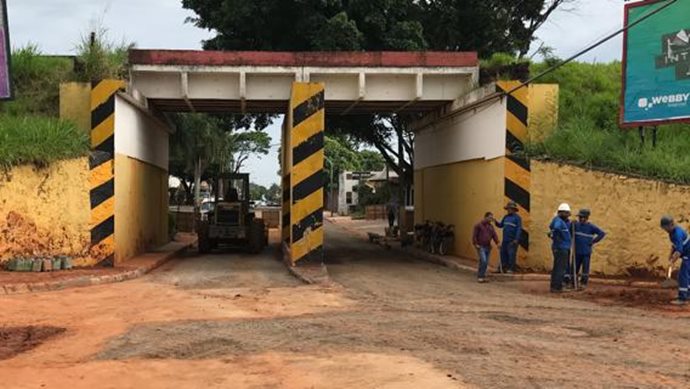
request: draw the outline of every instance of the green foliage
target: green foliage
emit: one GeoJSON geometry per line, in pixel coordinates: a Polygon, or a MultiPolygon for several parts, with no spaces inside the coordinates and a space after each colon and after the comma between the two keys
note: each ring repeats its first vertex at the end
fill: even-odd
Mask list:
{"type": "Polygon", "coordinates": [[[103,28],[99,28],[95,31],[82,37],[76,48],[79,64],[78,70],[76,76],[77,80],[85,82],[90,82],[96,80],[109,79],[126,79],[128,76],[128,68],[127,63],[129,50],[134,47],[134,44],[125,42],[117,43],[111,40],[108,35],[107,30],[103,28]]]}
{"type": "Polygon", "coordinates": [[[264,200],[267,194],[268,190],[267,188],[261,185],[253,183],[250,182],[250,200],[255,201],[259,201],[264,200]]]}
{"type": "MultiPolygon", "coordinates": [[[[621,88],[621,62],[615,62],[606,64],[598,63],[593,64],[573,62],[566,65],[540,79],[538,83],[556,83],[560,85],[560,108],[559,117],[561,122],[565,124],[580,118],[588,118],[596,127],[609,129],[618,127],[618,113],[621,88]]],[[[547,68],[548,64],[534,64],[531,69],[532,74],[540,73],[547,68]]]]}
{"type": "Polygon", "coordinates": [[[488,59],[480,60],[480,67],[492,68],[501,67],[512,65],[520,62],[524,62],[524,59],[519,59],[514,55],[510,53],[499,53],[501,52],[492,54],[488,59]]]}
{"type": "Polygon", "coordinates": [[[379,152],[365,149],[358,152],[360,163],[359,169],[363,171],[382,171],[385,167],[385,160],[379,152]]]}
{"type": "Polygon", "coordinates": [[[360,150],[360,146],[345,136],[331,136],[325,136],[325,147],[326,167],[328,174],[333,173],[334,184],[337,185],[337,178],[341,172],[348,171],[381,171],[385,166],[385,162],[381,154],[375,151],[366,149],[360,150]]]}
{"type": "Polygon", "coordinates": [[[281,186],[275,183],[268,188],[266,195],[266,200],[269,204],[276,205],[280,205],[282,202],[282,190],[281,186]]]}
{"type": "MultiPolygon", "coordinates": [[[[530,145],[529,153],[538,158],[545,158],[572,163],[586,167],[682,183],[690,184],[690,154],[686,153],[690,145],[690,126],[670,126],[659,130],[659,138],[657,148],[652,148],[650,138],[643,147],[637,131],[623,131],[616,128],[600,129],[587,119],[575,119],[562,126],[542,143],[530,145]]],[[[652,134],[647,134],[649,139],[652,134]]]]}
{"type": "MultiPolygon", "coordinates": [[[[690,126],[679,125],[663,126],[659,128],[657,148],[651,148],[651,129],[647,133],[647,141],[643,147],[637,130],[621,130],[618,126],[619,103],[621,86],[621,63],[615,62],[606,64],[571,63],[541,79],[541,83],[556,83],[560,84],[559,125],[552,135],[540,143],[528,145],[528,153],[534,157],[567,162],[592,168],[682,183],[690,184],[690,156],[687,152],[690,147],[690,126]]],[[[532,67],[532,73],[541,72],[548,65],[538,64],[532,67]]]]}
{"type": "Polygon", "coordinates": [[[372,205],[380,205],[389,203],[392,197],[392,189],[389,184],[385,184],[379,188],[375,191],[371,187],[364,185],[357,186],[356,190],[358,195],[358,208],[364,210],[365,207],[372,205]]]}
{"type": "Polygon", "coordinates": [[[46,56],[42,54],[36,45],[31,44],[22,48],[14,50],[12,54],[12,79],[15,95],[15,100],[2,104],[2,112],[11,115],[37,115],[57,117],[59,113],[59,83],[73,79],[73,61],[66,57],[46,56]]]}
{"type": "Polygon", "coordinates": [[[524,55],[531,44],[535,32],[558,7],[573,0],[533,0],[517,2],[513,0],[370,0],[324,1],[268,0],[182,0],[183,7],[191,10],[197,15],[190,19],[198,27],[218,32],[217,36],[205,43],[206,49],[307,51],[314,50],[413,50],[478,51],[482,57],[497,52],[509,52],[524,55]]]}
{"type": "Polygon", "coordinates": [[[315,35],[313,44],[315,50],[339,50],[348,51],[357,50],[361,47],[363,40],[363,34],[358,30],[355,22],[349,19],[345,12],[341,12],[331,18],[324,23],[315,35]]]}
{"type": "Polygon", "coordinates": [[[90,144],[88,136],[71,123],[50,118],[33,116],[21,117],[2,115],[0,119],[0,168],[7,169],[20,164],[32,164],[43,166],[58,160],[80,157],[88,154],[90,144]]]}

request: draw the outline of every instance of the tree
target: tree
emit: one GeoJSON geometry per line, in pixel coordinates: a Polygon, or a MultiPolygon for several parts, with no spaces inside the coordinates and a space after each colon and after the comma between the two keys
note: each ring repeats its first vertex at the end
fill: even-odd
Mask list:
{"type": "Polygon", "coordinates": [[[371,150],[364,149],[359,151],[360,167],[361,171],[381,171],[385,169],[386,164],[384,159],[379,152],[371,150]]]}
{"type": "Polygon", "coordinates": [[[317,50],[421,50],[478,51],[483,58],[496,52],[509,52],[523,56],[527,53],[537,31],[555,11],[576,0],[334,0],[324,1],[314,0],[182,0],[183,7],[192,10],[196,15],[188,20],[201,28],[216,31],[217,35],[204,43],[205,49],[310,51],[317,50]]]}
{"type": "Polygon", "coordinates": [[[194,198],[198,203],[200,182],[205,178],[212,177],[222,173],[236,173],[240,171],[249,157],[255,154],[269,154],[271,137],[266,133],[255,128],[264,126],[269,121],[263,116],[249,118],[242,115],[226,115],[222,116],[194,113],[187,113],[170,116],[177,129],[171,140],[170,173],[182,179],[182,184],[189,197],[193,188],[194,192],[194,198]],[[193,183],[190,188],[189,182],[193,183]]]}
{"type": "MultiPolygon", "coordinates": [[[[215,31],[217,35],[204,43],[204,49],[245,50],[324,51],[355,50],[418,50],[477,51],[482,58],[498,51],[524,57],[532,43],[536,30],[560,7],[575,0],[297,0],[182,0],[183,7],[193,11],[197,16],[188,19],[198,27],[215,31]]],[[[412,182],[413,150],[413,134],[409,132],[406,123],[413,118],[403,118],[397,115],[370,115],[365,117],[345,117],[332,122],[340,132],[344,131],[377,149],[392,168],[400,175],[402,186],[412,182]]]]}
{"type": "Polygon", "coordinates": [[[129,50],[136,46],[132,43],[123,42],[117,43],[111,40],[106,29],[102,27],[98,27],[93,31],[88,34],[82,36],[76,48],[77,54],[76,78],[80,81],[89,82],[96,80],[109,79],[124,79],[128,78],[128,69],[127,60],[129,50]]]}
{"type": "Polygon", "coordinates": [[[200,198],[200,185],[203,175],[211,164],[222,165],[229,165],[230,159],[230,148],[229,139],[217,119],[206,114],[190,113],[171,115],[177,130],[171,138],[170,145],[170,173],[180,178],[189,200],[192,188],[194,192],[194,204],[198,205],[200,198]],[[189,182],[194,183],[191,189],[189,182]]]}
{"type": "Polygon", "coordinates": [[[229,142],[231,146],[232,160],[232,171],[235,173],[240,173],[246,161],[253,155],[261,154],[265,155],[269,153],[270,149],[271,137],[265,132],[257,130],[250,130],[248,131],[243,131],[233,132],[227,135],[230,137],[229,142]]]}
{"type": "Polygon", "coordinates": [[[254,183],[250,183],[250,199],[254,201],[260,201],[265,199],[267,194],[268,190],[267,188],[261,185],[254,183]]]}
{"type": "Polygon", "coordinates": [[[273,205],[277,205],[281,204],[282,200],[282,190],[281,186],[275,183],[273,183],[268,189],[266,195],[266,199],[267,203],[273,205]]]}

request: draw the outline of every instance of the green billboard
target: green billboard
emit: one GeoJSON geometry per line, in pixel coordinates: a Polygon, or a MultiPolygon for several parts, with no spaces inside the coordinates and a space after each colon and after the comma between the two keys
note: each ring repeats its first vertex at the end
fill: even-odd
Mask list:
{"type": "Polygon", "coordinates": [[[648,18],[628,29],[625,34],[624,41],[623,68],[623,88],[621,110],[621,126],[628,127],[690,121],[690,0],[650,0],[627,4],[625,8],[625,25],[628,26],[648,16],[648,18]],[[659,12],[654,13],[658,8],[669,5],[659,12]]]}

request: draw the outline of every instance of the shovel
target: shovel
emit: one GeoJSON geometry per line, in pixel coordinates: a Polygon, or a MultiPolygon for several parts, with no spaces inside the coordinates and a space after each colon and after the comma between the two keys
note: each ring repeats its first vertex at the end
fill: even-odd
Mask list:
{"type": "Polygon", "coordinates": [[[661,287],[665,289],[669,289],[676,288],[678,285],[677,281],[672,278],[673,264],[670,264],[668,269],[667,276],[665,280],[660,283],[661,287]]]}

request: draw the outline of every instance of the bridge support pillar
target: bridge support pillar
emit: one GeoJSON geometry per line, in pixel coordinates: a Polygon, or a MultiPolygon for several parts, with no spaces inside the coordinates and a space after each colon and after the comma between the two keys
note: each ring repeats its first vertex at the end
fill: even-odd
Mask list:
{"type": "Polygon", "coordinates": [[[324,134],[325,126],[324,83],[293,83],[289,109],[283,128],[282,169],[283,199],[283,217],[282,232],[283,246],[286,250],[286,258],[294,265],[323,261],[323,246],[324,238],[323,221],[325,176],[324,175],[324,134]]]}

